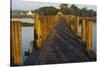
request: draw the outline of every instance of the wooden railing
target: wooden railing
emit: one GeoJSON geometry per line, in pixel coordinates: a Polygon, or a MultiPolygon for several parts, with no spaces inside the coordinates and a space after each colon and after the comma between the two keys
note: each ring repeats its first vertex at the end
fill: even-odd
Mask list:
{"type": "Polygon", "coordinates": [[[69,15],[71,16],[66,16],[66,20],[70,27],[73,32],[80,37],[81,37],[82,42],[85,43],[87,44],[85,44],[87,49],[91,49],[92,47],[92,42],[93,36],[92,38],[93,34],[93,27],[94,21],[93,23],[93,18],[81,17],[81,18],[77,16],[75,16],[69,15]],[[81,28],[81,29],[80,33],[79,30],[81,28]],[[79,27],[80,27],[80,28],[79,28],[79,27]]]}
{"type": "Polygon", "coordinates": [[[34,29],[34,35],[35,33],[34,38],[35,36],[34,41],[35,43],[37,48],[41,48],[42,45],[45,44],[47,38],[49,34],[54,26],[56,22],[55,20],[56,16],[39,16],[37,13],[35,16],[34,29]],[[42,44],[41,42],[42,40],[42,44]]]}
{"type": "MultiPolygon", "coordinates": [[[[11,36],[11,46],[10,44],[11,48],[11,65],[22,65],[23,64],[22,53],[22,27],[31,27],[29,26],[33,27],[35,25],[31,23],[32,24],[26,23],[24,23],[20,21],[12,21],[9,23],[11,23],[10,27],[11,26],[10,30],[11,28],[10,32],[11,36]]],[[[30,48],[33,46],[31,42],[30,45],[31,47],[28,49],[31,49],[26,52],[30,51],[29,52],[31,53],[32,52],[32,48],[30,48]]]]}

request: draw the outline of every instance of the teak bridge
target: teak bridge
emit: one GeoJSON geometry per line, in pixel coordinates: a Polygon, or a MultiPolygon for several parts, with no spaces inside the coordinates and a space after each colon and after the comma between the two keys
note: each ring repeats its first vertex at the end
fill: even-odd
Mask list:
{"type": "Polygon", "coordinates": [[[22,23],[18,21],[11,21],[11,65],[29,65],[46,64],[64,63],[79,62],[92,61],[96,61],[96,56],[94,52],[92,50],[92,41],[93,23],[94,23],[92,18],[82,17],[70,15],[64,15],[60,12],[58,12],[58,14],[54,16],[39,16],[37,12],[35,15],[34,20],[34,42],[30,48],[30,53],[27,59],[23,63],[22,54],[22,31],[21,26],[22,28],[22,23]],[[78,30],[81,29],[80,31],[78,30]]]}

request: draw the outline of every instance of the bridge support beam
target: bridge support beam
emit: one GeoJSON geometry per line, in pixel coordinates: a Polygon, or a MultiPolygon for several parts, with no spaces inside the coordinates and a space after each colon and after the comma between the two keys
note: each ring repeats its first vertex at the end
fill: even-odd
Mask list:
{"type": "Polygon", "coordinates": [[[81,29],[82,29],[81,34],[81,38],[82,42],[85,42],[85,25],[86,21],[85,17],[83,17],[81,29]]]}
{"type": "Polygon", "coordinates": [[[34,43],[36,48],[40,48],[41,45],[40,44],[41,30],[40,29],[40,19],[38,13],[35,14],[35,18],[34,21],[35,19],[34,26],[34,42],[36,43],[34,43]]]}
{"type": "Polygon", "coordinates": [[[77,16],[74,16],[73,20],[74,20],[73,24],[74,28],[73,26],[73,31],[76,35],[77,33],[77,16]]]}
{"type": "Polygon", "coordinates": [[[78,36],[79,34],[79,23],[80,19],[77,15],[76,20],[76,32],[78,36]]]}
{"type": "Polygon", "coordinates": [[[45,41],[46,40],[47,32],[47,27],[46,16],[44,19],[44,33],[45,31],[44,36],[45,41]]]}
{"type": "Polygon", "coordinates": [[[22,32],[21,25],[22,27],[21,22],[12,21],[11,24],[11,65],[22,65],[23,64],[22,57],[22,32]]]}
{"type": "Polygon", "coordinates": [[[89,20],[87,23],[89,24],[87,24],[87,28],[86,39],[86,47],[87,49],[91,49],[92,47],[92,41],[93,37],[92,39],[93,33],[93,21],[89,20]]]}

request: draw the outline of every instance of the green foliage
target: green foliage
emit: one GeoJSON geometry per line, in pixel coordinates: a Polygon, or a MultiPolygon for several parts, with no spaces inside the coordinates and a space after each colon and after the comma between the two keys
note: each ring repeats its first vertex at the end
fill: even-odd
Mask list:
{"type": "Polygon", "coordinates": [[[52,15],[56,15],[58,11],[58,9],[52,6],[48,6],[50,7],[42,7],[37,10],[40,15],[46,15],[44,16],[52,15]]]}
{"type": "Polygon", "coordinates": [[[70,14],[70,10],[69,12],[70,8],[69,9],[68,4],[62,4],[58,7],[60,7],[60,11],[64,14],[70,14]]]}
{"type": "Polygon", "coordinates": [[[26,27],[30,26],[28,27],[33,26],[35,25],[32,23],[30,23],[24,22],[23,24],[22,22],[22,26],[26,27]]]}
{"type": "Polygon", "coordinates": [[[96,17],[96,11],[91,10],[87,10],[87,8],[85,7],[81,9],[79,8],[74,4],[73,4],[69,7],[68,8],[68,4],[62,4],[58,7],[60,7],[60,11],[66,15],[70,15],[83,16],[92,17],[96,17]]]}

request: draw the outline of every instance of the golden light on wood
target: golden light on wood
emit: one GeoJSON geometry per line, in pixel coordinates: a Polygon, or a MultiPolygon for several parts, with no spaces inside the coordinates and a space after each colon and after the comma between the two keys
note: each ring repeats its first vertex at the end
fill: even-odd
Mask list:
{"type": "Polygon", "coordinates": [[[21,22],[12,21],[11,24],[11,64],[14,65],[22,65],[23,64],[22,57],[22,31],[21,26],[22,28],[21,22]]]}

